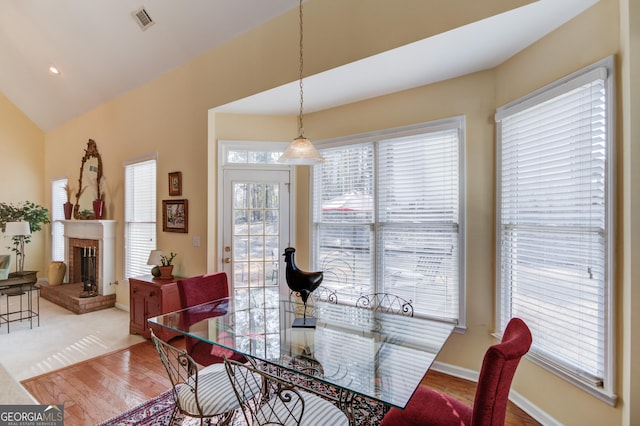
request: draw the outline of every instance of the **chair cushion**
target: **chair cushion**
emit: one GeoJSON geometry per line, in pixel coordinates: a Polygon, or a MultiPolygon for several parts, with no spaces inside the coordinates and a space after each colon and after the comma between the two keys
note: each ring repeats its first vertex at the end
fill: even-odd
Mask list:
{"type": "Polygon", "coordinates": [[[188,385],[180,385],[177,391],[178,403],[180,408],[187,413],[195,414],[210,415],[221,414],[239,408],[239,404],[227,374],[224,364],[213,364],[204,368],[198,372],[198,400],[202,409],[202,414],[198,410],[195,396],[188,385]]]}
{"type": "Polygon", "coordinates": [[[385,416],[380,424],[382,426],[396,426],[400,425],[405,426],[430,425],[451,426],[467,426],[471,424],[472,412],[472,408],[453,398],[420,385],[403,411],[396,408],[391,408],[385,416]]]}

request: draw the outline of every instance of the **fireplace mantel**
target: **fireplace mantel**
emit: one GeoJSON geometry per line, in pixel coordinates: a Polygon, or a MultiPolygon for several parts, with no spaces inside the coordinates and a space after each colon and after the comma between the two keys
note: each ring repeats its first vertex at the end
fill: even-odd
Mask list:
{"type": "MultiPolygon", "coordinates": [[[[70,239],[77,239],[94,240],[98,242],[97,263],[98,267],[96,281],[98,293],[101,295],[115,294],[115,232],[116,220],[111,220],[63,220],[64,228],[65,254],[65,263],[70,266],[70,255],[72,247],[68,244],[70,239]]],[[[67,281],[69,276],[69,270],[67,270],[67,281]]]]}

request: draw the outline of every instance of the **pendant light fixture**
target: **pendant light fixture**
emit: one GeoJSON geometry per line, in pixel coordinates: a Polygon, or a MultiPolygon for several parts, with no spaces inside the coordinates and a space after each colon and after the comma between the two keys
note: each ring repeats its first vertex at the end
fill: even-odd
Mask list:
{"type": "Polygon", "coordinates": [[[297,165],[310,165],[324,162],[324,159],[315,148],[309,139],[304,136],[303,121],[303,30],[303,15],[302,0],[300,0],[299,9],[299,28],[300,32],[299,43],[299,61],[300,65],[299,70],[300,103],[298,120],[299,128],[299,136],[295,138],[284,153],[280,157],[278,161],[286,164],[297,165]]]}

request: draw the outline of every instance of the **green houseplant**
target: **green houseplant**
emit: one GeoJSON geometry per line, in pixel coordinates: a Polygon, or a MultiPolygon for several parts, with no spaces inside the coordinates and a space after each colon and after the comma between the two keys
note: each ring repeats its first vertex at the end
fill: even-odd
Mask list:
{"type": "Polygon", "coordinates": [[[173,260],[177,255],[176,253],[170,252],[169,256],[165,255],[161,255],[161,264],[159,267],[161,274],[160,279],[172,279],[173,277],[172,273],[173,269],[173,263],[172,265],[173,260]]]}
{"type": "MultiPolygon", "coordinates": [[[[5,232],[7,222],[18,222],[25,221],[29,223],[31,234],[38,231],[42,230],[42,225],[50,223],[49,212],[46,208],[29,201],[17,204],[0,202],[0,229],[5,232]]],[[[17,236],[12,237],[12,246],[6,247],[16,253],[17,265],[22,272],[24,265],[24,252],[20,250],[21,245],[31,243],[31,235],[17,236]]]]}

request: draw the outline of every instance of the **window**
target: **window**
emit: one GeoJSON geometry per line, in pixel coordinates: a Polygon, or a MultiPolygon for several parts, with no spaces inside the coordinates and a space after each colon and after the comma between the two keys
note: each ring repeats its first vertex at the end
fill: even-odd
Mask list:
{"type": "Polygon", "coordinates": [[[323,285],[338,291],[339,302],[352,303],[362,294],[381,292],[393,293],[412,302],[415,315],[434,317],[464,325],[462,260],[464,244],[463,219],[463,117],[408,128],[396,129],[372,135],[365,135],[317,144],[326,162],[313,168],[313,251],[315,267],[324,271],[323,285]]]}
{"type": "Polygon", "coordinates": [[[65,187],[68,181],[67,177],[62,179],[57,179],[52,181],[51,191],[51,200],[52,204],[51,211],[51,230],[52,234],[51,255],[51,261],[65,261],[64,231],[64,226],[62,221],[65,219],[64,212],[64,203],[67,202],[67,195],[65,187]]]}
{"type": "Polygon", "coordinates": [[[510,317],[520,317],[528,323],[534,337],[530,355],[532,359],[604,399],[613,397],[612,370],[610,363],[613,358],[612,331],[612,265],[610,261],[613,243],[611,207],[612,203],[612,146],[611,142],[612,104],[612,61],[608,59],[564,79],[518,101],[498,109],[496,117],[498,128],[498,265],[498,323],[502,332],[510,317]]]}
{"type": "Polygon", "coordinates": [[[150,251],[156,248],[156,160],[155,156],[138,159],[125,163],[125,277],[139,276],[149,273],[150,267],[147,262],[150,251]]]}

